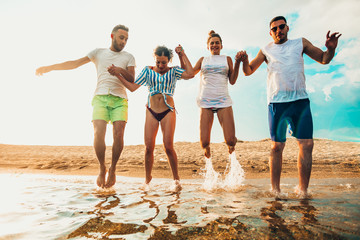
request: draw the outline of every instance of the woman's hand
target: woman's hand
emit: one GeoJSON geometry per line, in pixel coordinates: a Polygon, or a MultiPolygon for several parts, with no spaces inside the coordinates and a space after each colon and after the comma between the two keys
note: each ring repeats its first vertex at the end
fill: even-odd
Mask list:
{"type": "Polygon", "coordinates": [[[236,54],[235,59],[237,62],[242,62],[247,60],[248,59],[248,55],[247,55],[246,51],[240,51],[236,54]]]}
{"type": "Polygon", "coordinates": [[[183,47],[179,44],[180,45],[175,48],[175,52],[180,56],[178,57],[182,56],[183,52],[184,54],[184,50],[183,47]]]}

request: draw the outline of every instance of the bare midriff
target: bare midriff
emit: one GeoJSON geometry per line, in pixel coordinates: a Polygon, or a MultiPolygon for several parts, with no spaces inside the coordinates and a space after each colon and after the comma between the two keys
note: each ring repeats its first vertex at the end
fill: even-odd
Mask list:
{"type": "MultiPolygon", "coordinates": [[[[166,105],[165,100],[163,95],[159,93],[152,96],[150,96],[150,103],[151,109],[155,112],[159,113],[164,111],[170,108],[166,105]]],[[[168,95],[166,97],[167,104],[173,107],[174,107],[174,101],[172,97],[168,95]]]]}

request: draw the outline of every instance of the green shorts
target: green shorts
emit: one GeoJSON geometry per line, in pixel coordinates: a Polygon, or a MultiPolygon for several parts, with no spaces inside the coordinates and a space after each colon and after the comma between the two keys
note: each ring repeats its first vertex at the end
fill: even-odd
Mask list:
{"type": "Polygon", "coordinates": [[[116,121],[124,121],[126,122],[128,118],[128,103],[127,99],[126,99],[111,95],[95,95],[92,101],[93,111],[92,121],[93,120],[104,120],[107,122],[111,121],[112,123],[116,121]]]}

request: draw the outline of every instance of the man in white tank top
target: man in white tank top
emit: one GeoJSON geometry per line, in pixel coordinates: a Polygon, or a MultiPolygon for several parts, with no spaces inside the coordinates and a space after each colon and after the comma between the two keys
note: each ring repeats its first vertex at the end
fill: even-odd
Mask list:
{"type": "Polygon", "coordinates": [[[269,124],[272,142],[270,161],[269,160],[272,189],[276,194],[280,194],[280,178],[282,166],[282,158],[283,150],[285,146],[287,125],[289,124],[293,135],[297,138],[299,149],[298,161],[299,181],[298,194],[306,198],[312,168],[313,130],[311,111],[305,83],[303,53],[322,64],[328,64],[334,56],[340,34],[334,33],[330,35],[330,31],[327,33],[325,45],[327,49],[325,52],[314,46],[307,39],[303,38],[292,40],[287,39],[288,27],[285,17],[279,16],[272,19],[270,23],[270,34],[274,41],[270,43],[259,51],[256,57],[249,63],[248,57],[245,51],[242,51],[243,71],[246,76],[250,75],[256,71],[260,65],[264,62],[268,63],[267,88],[267,98],[269,106],[269,124]]]}

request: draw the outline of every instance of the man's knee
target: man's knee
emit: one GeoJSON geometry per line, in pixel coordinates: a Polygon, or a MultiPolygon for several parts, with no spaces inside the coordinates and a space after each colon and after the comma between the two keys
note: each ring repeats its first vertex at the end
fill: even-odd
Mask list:
{"type": "Polygon", "coordinates": [[[113,123],[113,132],[114,136],[119,136],[120,134],[120,136],[124,134],[124,133],[126,122],[122,121],[117,121],[113,123]]]}
{"type": "Polygon", "coordinates": [[[94,138],[97,139],[105,139],[106,129],[107,128],[103,129],[105,128],[96,128],[95,126],[94,131],[94,138]]]}
{"type": "Polygon", "coordinates": [[[301,140],[298,140],[299,144],[299,147],[302,148],[303,151],[312,152],[314,146],[314,142],[313,139],[305,139],[301,140]]]}
{"type": "Polygon", "coordinates": [[[274,152],[278,153],[282,152],[285,146],[285,142],[272,142],[271,148],[272,152],[274,152]]]}

